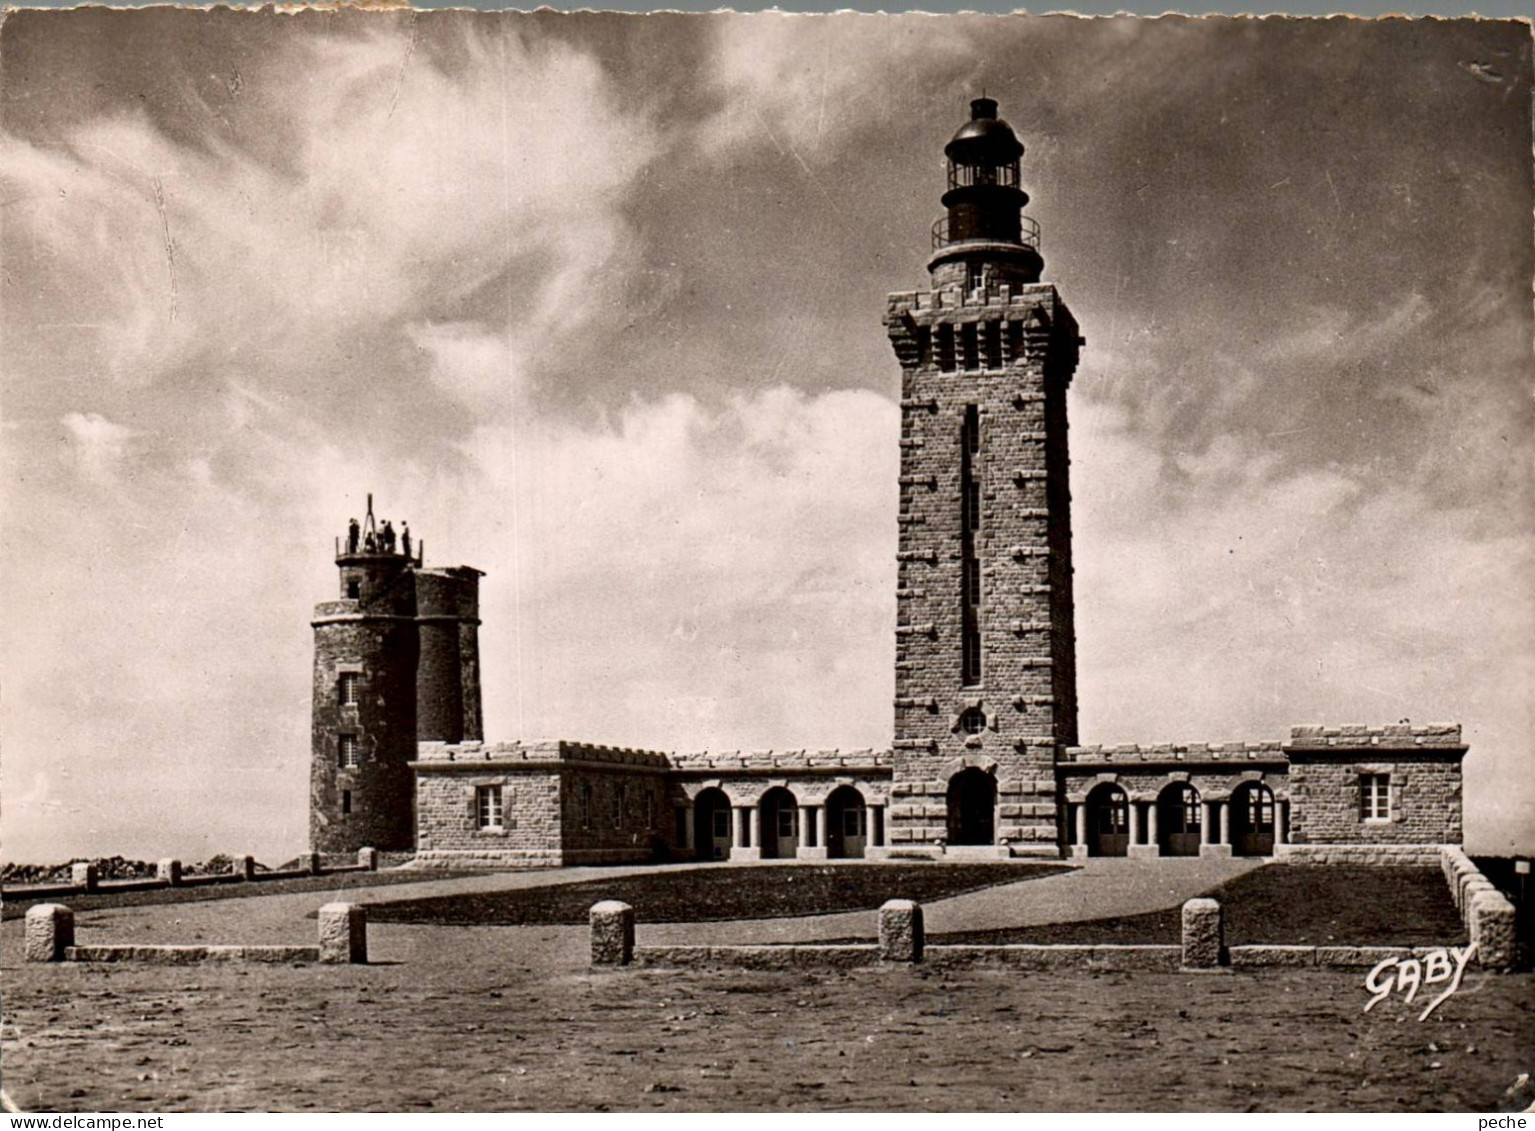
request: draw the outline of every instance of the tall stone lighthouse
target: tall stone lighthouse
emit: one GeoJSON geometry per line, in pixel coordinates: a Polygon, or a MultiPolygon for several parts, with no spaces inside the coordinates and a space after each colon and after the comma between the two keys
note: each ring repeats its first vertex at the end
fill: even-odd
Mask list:
{"type": "Polygon", "coordinates": [[[895,840],[1057,856],[1061,843],[1054,769],[1058,748],[1077,743],[1077,723],[1066,399],[1081,343],[1076,322],[1053,286],[1043,282],[1038,226],[1021,212],[1029,200],[1018,179],[1024,147],[990,98],[973,100],[970,117],[947,144],[946,211],[933,226],[928,288],[889,295],[885,325],[902,369],[898,611],[894,750],[890,821],[895,840]]]}
{"type": "Polygon", "coordinates": [[[311,850],[323,853],[353,853],[362,847],[405,852],[415,848],[414,775],[412,767],[421,741],[456,743],[483,739],[478,642],[478,570],[471,567],[425,568],[423,549],[374,519],[370,494],[367,517],[336,544],[340,588],[339,599],[316,605],[312,622],[315,638],[313,678],[310,839],[311,850]]]}

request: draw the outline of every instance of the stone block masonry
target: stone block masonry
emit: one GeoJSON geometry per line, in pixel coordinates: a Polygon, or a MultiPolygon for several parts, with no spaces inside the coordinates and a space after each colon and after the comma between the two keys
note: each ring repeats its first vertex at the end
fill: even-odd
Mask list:
{"type": "Polygon", "coordinates": [[[880,961],[913,963],[922,961],[925,941],[923,909],[919,903],[910,900],[894,899],[886,902],[879,910],[878,923],[878,948],[880,961]]]}
{"type": "Polygon", "coordinates": [[[367,962],[366,928],[367,924],[366,908],[361,905],[339,902],[324,904],[318,911],[319,961],[328,964],[358,964],[367,962]]]}
{"type": "Polygon", "coordinates": [[[619,901],[601,901],[591,907],[589,915],[591,962],[594,966],[629,965],[634,955],[634,909],[629,905],[619,901]]]}
{"type": "Polygon", "coordinates": [[[40,904],[29,908],[25,916],[24,957],[27,962],[58,962],[64,960],[66,950],[74,945],[74,917],[71,909],[61,904],[40,904]]]}
{"type": "Polygon", "coordinates": [[[1182,957],[1184,967],[1191,969],[1211,969],[1221,965],[1225,957],[1222,908],[1218,901],[1208,898],[1197,898],[1186,902],[1182,909],[1182,957]]]}
{"type": "Polygon", "coordinates": [[[1076,691],[1065,396],[1079,346],[1076,324],[1053,287],[1044,283],[968,291],[958,288],[891,295],[885,322],[902,367],[903,407],[896,683],[894,793],[903,796],[891,810],[891,844],[1010,842],[1016,849],[1058,853],[1059,825],[1053,805],[1032,804],[1054,793],[1053,769],[1057,746],[1076,742],[1076,691]],[[973,828],[949,811],[948,782],[958,771],[974,767],[991,776],[998,806],[986,830],[983,801],[975,802],[973,828]],[[972,351],[955,359],[933,342],[971,336],[998,343],[995,352],[972,351]]]}

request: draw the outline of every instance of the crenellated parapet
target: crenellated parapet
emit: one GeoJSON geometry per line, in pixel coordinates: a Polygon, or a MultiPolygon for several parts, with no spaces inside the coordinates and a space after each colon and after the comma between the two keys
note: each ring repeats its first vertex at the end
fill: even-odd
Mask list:
{"type": "Polygon", "coordinates": [[[1250,761],[1276,762],[1282,764],[1287,762],[1284,745],[1278,741],[1256,742],[1233,741],[1220,743],[1165,743],[1153,744],[1087,745],[1062,748],[1059,761],[1064,765],[1089,765],[1135,763],[1250,761]]]}
{"type": "Polygon", "coordinates": [[[1461,725],[1452,723],[1420,725],[1401,724],[1378,726],[1355,724],[1336,726],[1309,725],[1292,727],[1289,741],[1285,745],[1286,749],[1302,750],[1377,748],[1386,749],[1436,748],[1441,749],[1464,748],[1461,725]]]}

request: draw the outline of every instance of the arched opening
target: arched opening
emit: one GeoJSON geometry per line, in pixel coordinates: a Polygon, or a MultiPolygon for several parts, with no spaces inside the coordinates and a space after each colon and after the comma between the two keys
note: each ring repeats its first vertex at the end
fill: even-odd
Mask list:
{"type": "Polygon", "coordinates": [[[694,842],[696,858],[704,861],[729,859],[731,854],[731,807],[728,797],[719,788],[709,788],[700,792],[694,801],[694,842]]]}
{"type": "Polygon", "coordinates": [[[800,841],[798,802],[786,788],[776,786],[765,793],[760,803],[761,859],[784,859],[795,858],[800,841]]]}
{"type": "Polygon", "coordinates": [[[1262,782],[1248,782],[1234,790],[1230,799],[1230,829],[1233,856],[1265,857],[1273,854],[1275,835],[1275,807],[1273,793],[1262,782]]]}
{"type": "Polygon", "coordinates": [[[1102,783],[1091,792],[1086,800],[1088,825],[1088,850],[1090,856],[1127,856],[1129,844],[1129,800],[1124,790],[1114,783],[1102,783]]]}
{"type": "Polygon", "coordinates": [[[950,779],[947,792],[948,843],[955,845],[989,845],[995,842],[996,781],[992,774],[973,767],[965,769],[950,779]]]}
{"type": "Polygon", "coordinates": [[[1203,819],[1201,798],[1196,789],[1184,781],[1167,786],[1157,798],[1158,837],[1161,856],[1199,856],[1203,819]]]}
{"type": "Polygon", "coordinates": [[[862,795],[854,787],[845,785],[833,791],[827,798],[827,854],[829,858],[864,858],[868,834],[867,819],[868,815],[862,795]]]}

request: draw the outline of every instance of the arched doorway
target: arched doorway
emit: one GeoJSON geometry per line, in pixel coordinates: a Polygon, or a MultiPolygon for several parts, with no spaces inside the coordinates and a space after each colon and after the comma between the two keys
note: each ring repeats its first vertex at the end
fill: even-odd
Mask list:
{"type": "Polygon", "coordinates": [[[731,807],[728,797],[719,788],[709,788],[700,792],[694,801],[694,842],[696,858],[704,861],[729,859],[731,854],[731,807]]]}
{"type": "Polygon", "coordinates": [[[866,807],[862,796],[854,787],[845,785],[833,791],[827,798],[827,854],[829,858],[863,858],[868,835],[866,807]]]}
{"type": "Polygon", "coordinates": [[[947,792],[948,843],[955,845],[989,845],[995,842],[996,781],[991,774],[973,767],[965,769],[950,779],[947,792]]]}
{"type": "Polygon", "coordinates": [[[1157,800],[1158,835],[1160,854],[1164,856],[1199,856],[1203,822],[1201,797],[1188,782],[1170,784],[1162,791],[1157,800]]]}
{"type": "Polygon", "coordinates": [[[1101,783],[1087,797],[1088,849],[1090,856],[1127,856],[1129,843],[1129,800],[1124,790],[1114,783],[1101,783]]]}
{"type": "Polygon", "coordinates": [[[1248,782],[1234,790],[1230,799],[1230,829],[1233,856],[1265,857],[1273,855],[1275,836],[1275,807],[1273,793],[1262,782],[1248,782]]]}
{"type": "Polygon", "coordinates": [[[786,788],[776,787],[766,791],[760,803],[761,859],[791,859],[796,857],[800,840],[798,802],[786,788]]]}

